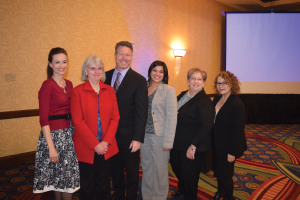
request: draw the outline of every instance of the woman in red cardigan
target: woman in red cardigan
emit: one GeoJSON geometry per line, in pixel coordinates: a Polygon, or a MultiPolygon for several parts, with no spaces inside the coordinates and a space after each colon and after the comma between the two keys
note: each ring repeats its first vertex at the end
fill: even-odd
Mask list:
{"type": "Polygon", "coordinates": [[[74,129],[71,123],[70,106],[70,97],[73,87],[72,82],[63,78],[64,75],[67,69],[68,57],[66,50],[59,47],[51,49],[48,56],[47,76],[47,80],[44,81],[38,93],[39,103],[39,113],[41,129],[36,152],[35,167],[33,186],[33,193],[42,193],[50,191],[54,191],[55,200],[72,200],[73,193],[79,189],[79,167],[72,139],[74,129]]]}
{"type": "Polygon", "coordinates": [[[82,75],[81,80],[86,81],[86,82],[74,88],[72,92],[71,101],[71,111],[72,119],[75,129],[73,139],[79,163],[80,173],[80,200],[86,200],[101,199],[105,200],[110,198],[110,173],[111,157],[118,153],[118,149],[115,137],[119,120],[119,114],[117,102],[114,89],[110,86],[103,83],[105,79],[104,65],[101,59],[95,55],[89,55],[82,66],[82,75]]]}

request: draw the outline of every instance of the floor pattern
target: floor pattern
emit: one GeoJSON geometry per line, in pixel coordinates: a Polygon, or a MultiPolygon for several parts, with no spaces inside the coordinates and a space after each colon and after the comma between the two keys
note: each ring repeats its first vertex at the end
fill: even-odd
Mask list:
{"type": "MultiPolygon", "coordinates": [[[[251,199],[276,199],[280,200],[287,199],[300,199],[300,186],[277,168],[275,163],[284,163],[281,165],[291,165],[295,166],[296,174],[300,161],[300,125],[276,125],[248,124],[245,129],[246,133],[248,148],[244,155],[236,161],[234,177],[234,196],[238,199],[242,200],[251,199]]],[[[0,200],[25,200],[52,199],[52,192],[41,195],[34,195],[32,192],[32,187],[34,164],[29,163],[24,165],[8,169],[0,170],[0,200]]],[[[217,183],[211,172],[200,175],[198,193],[198,199],[211,199],[215,192],[217,183]]],[[[176,190],[177,184],[177,180],[170,168],[170,187],[168,200],[182,200],[182,198],[173,198],[173,195],[176,190]]],[[[77,200],[79,194],[75,193],[73,200],[77,200]]],[[[143,172],[141,170],[140,177],[143,172]]]]}

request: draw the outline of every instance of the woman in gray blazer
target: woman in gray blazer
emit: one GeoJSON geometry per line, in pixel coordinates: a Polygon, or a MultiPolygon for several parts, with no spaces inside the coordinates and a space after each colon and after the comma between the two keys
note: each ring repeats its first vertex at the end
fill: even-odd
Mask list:
{"type": "Polygon", "coordinates": [[[168,72],[166,64],[164,62],[157,60],[150,65],[148,72],[148,116],[145,131],[145,137],[144,142],[141,147],[141,157],[143,173],[142,182],[142,194],[143,200],[163,200],[167,199],[169,187],[168,170],[169,152],[171,148],[172,150],[175,133],[177,118],[177,106],[176,93],[174,88],[168,85],[168,72]]]}

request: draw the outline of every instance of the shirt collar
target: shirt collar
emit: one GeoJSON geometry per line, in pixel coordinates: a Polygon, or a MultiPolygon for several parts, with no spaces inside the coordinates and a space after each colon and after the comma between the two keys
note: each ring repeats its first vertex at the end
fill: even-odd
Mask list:
{"type": "Polygon", "coordinates": [[[130,67],[127,68],[121,71],[118,71],[115,66],[114,74],[117,75],[118,72],[120,72],[122,76],[123,77],[124,77],[130,68],[130,67]]]}

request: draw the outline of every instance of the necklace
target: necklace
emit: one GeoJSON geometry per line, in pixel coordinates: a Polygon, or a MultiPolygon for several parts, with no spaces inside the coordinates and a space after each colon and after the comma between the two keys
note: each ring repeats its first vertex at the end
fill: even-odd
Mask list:
{"type": "Polygon", "coordinates": [[[188,91],[188,97],[193,97],[195,95],[191,96],[190,94],[190,91],[188,91]]]}
{"type": "Polygon", "coordinates": [[[59,87],[63,89],[64,93],[65,93],[67,94],[66,89],[65,91],[66,85],[66,83],[64,79],[61,79],[59,82],[57,81],[52,77],[53,79],[59,87]]]}
{"type": "Polygon", "coordinates": [[[99,94],[100,89],[100,85],[99,84],[96,86],[92,86],[92,87],[97,94],[99,94]]]}

